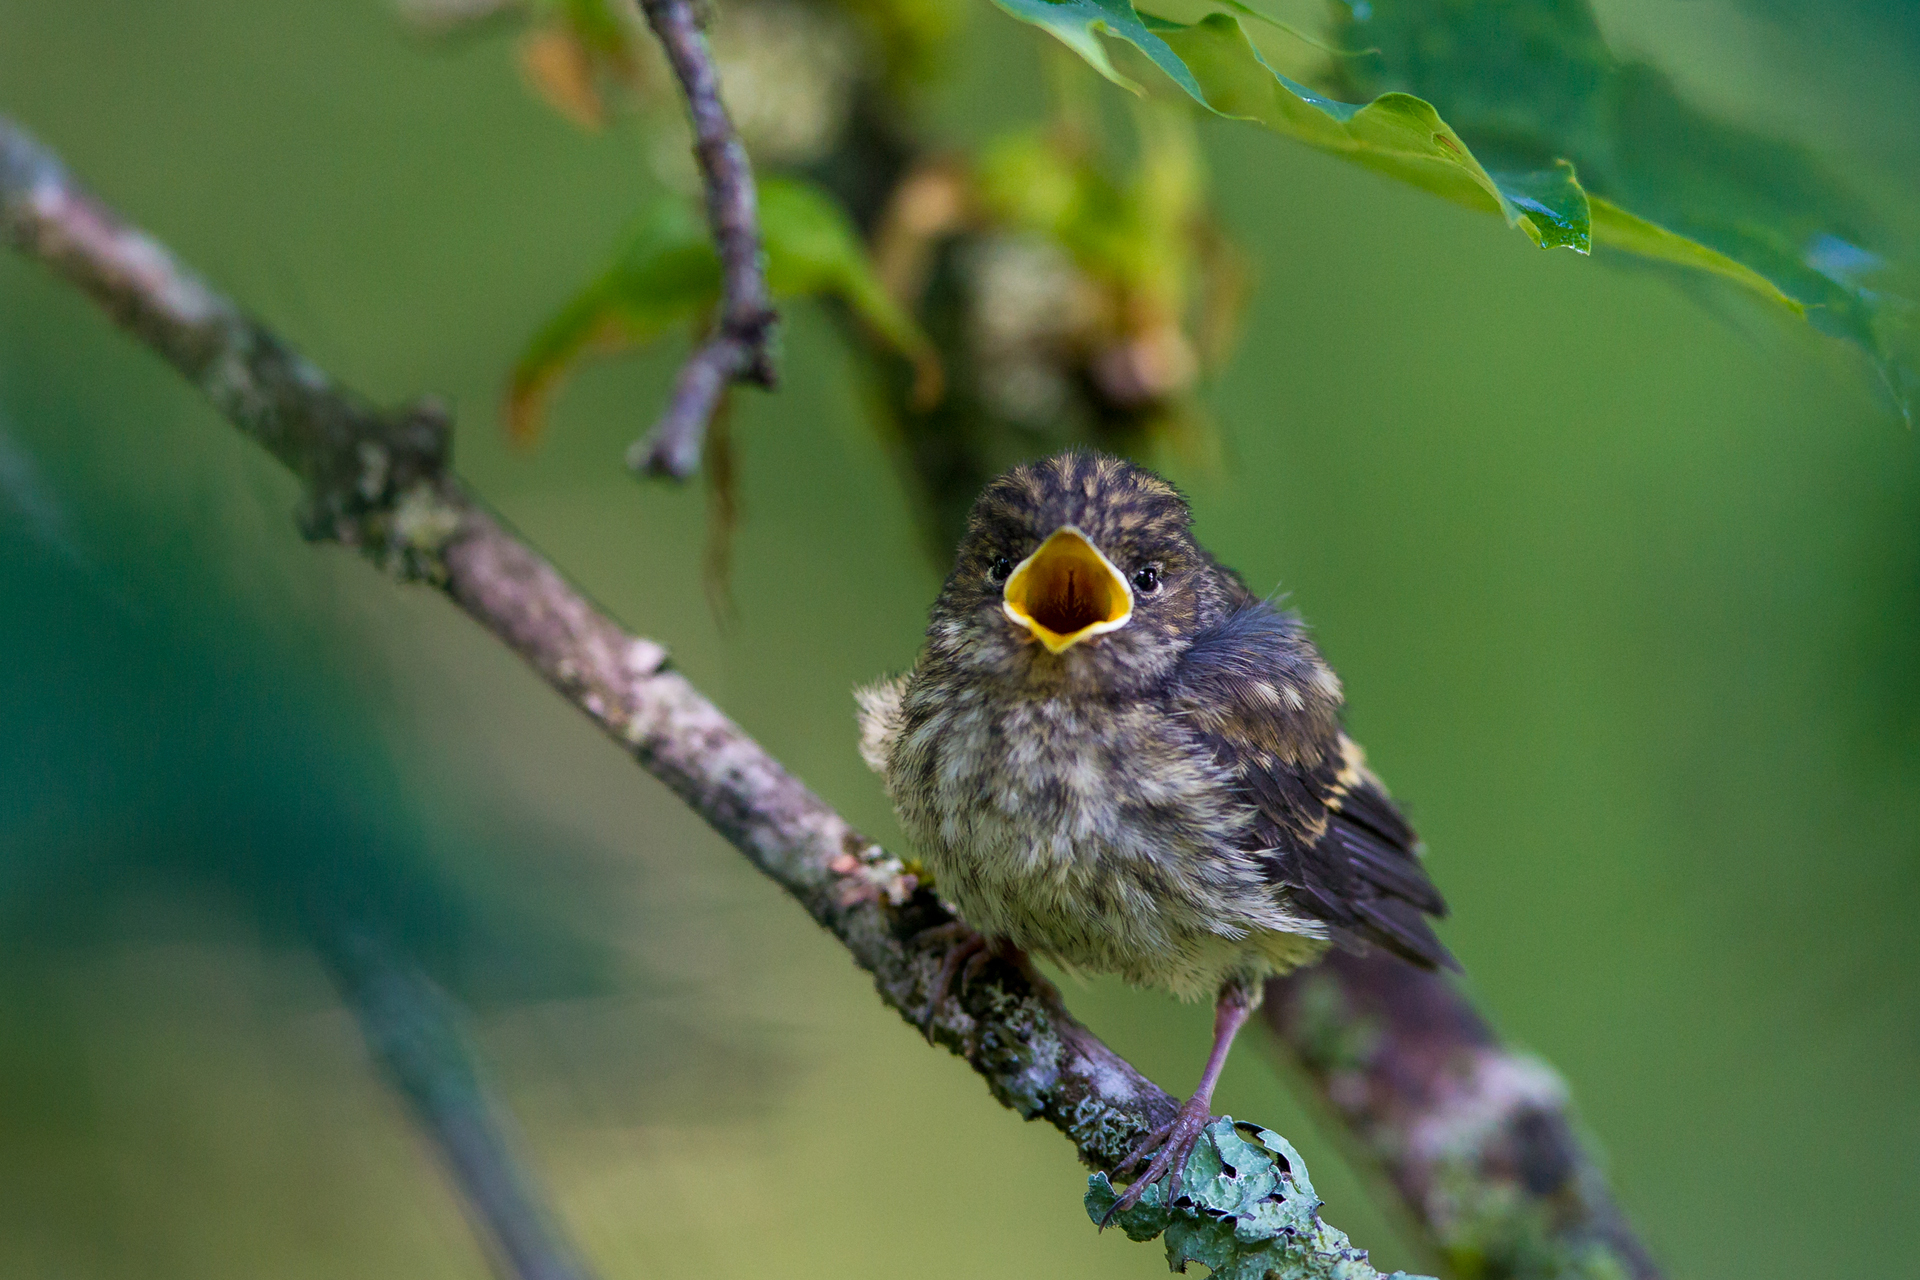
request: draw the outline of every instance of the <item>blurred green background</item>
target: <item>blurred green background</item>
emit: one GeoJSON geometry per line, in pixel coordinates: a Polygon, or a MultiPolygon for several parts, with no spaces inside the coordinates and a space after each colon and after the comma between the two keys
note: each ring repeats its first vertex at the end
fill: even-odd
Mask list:
{"type": "MultiPolygon", "coordinates": [[[[999,1109],[967,1070],[885,1012],[837,945],[496,645],[425,591],[397,591],[343,551],[303,547],[290,522],[295,486],[166,370],[40,269],[4,256],[0,283],[0,1274],[29,1276],[483,1276],[487,1266],[433,1160],[378,1076],[315,948],[344,915],[376,922],[472,1010],[471,1034],[568,1226],[603,1276],[1158,1275],[1161,1253],[1089,1226],[1069,1145],[999,1109]]],[[[1231,462],[1188,476],[1204,539],[1258,587],[1290,590],[1348,683],[1352,725],[1420,826],[1456,914],[1445,934],[1502,1029],[1564,1071],[1634,1220],[1677,1277],[1901,1274],[1920,1248],[1920,459],[1853,356],[1801,328],[1699,304],[1660,276],[1536,249],[1502,226],[1251,129],[1203,125],[1219,206],[1260,270],[1240,355],[1206,397],[1231,462]]],[[[107,197],[345,381],[386,400],[434,390],[458,406],[457,464],[483,495],[856,823],[898,846],[884,796],[855,756],[850,686],[909,663],[937,583],[832,323],[806,303],[789,308],[782,393],[740,397],[734,422],[743,506],[727,626],[702,595],[703,494],[633,483],[618,458],[659,406],[679,352],[668,348],[586,371],[539,452],[508,448],[496,409],[505,373],[531,329],[591,270],[649,187],[631,132],[580,133],[524,92],[503,38],[423,45],[382,5],[0,0],[0,102],[107,197]]],[[[1920,33],[1899,6],[1612,2],[1597,7],[1615,45],[1660,63],[1698,100],[1823,152],[1914,245],[1920,33]]],[[[1425,1265],[1269,1059],[1249,1041],[1229,1066],[1219,1105],[1287,1132],[1308,1158],[1332,1219],[1388,1267],[1425,1265]]],[[[939,127],[965,140],[1042,110],[1039,35],[980,7],[933,107],[939,127]]],[[[1198,1073],[1208,1012],[1099,982],[1068,993],[1091,1026],[1175,1093],[1198,1073]]]]}

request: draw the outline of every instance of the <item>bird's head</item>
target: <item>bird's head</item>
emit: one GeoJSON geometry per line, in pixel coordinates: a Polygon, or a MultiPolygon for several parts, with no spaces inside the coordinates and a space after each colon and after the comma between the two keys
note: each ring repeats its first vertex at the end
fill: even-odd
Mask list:
{"type": "Polygon", "coordinates": [[[1225,575],[1191,537],[1189,505],[1174,487],[1155,475],[1117,458],[1077,450],[1014,468],[990,483],[975,503],[951,573],[934,610],[928,641],[939,658],[970,673],[1045,689],[1072,688],[1118,692],[1152,683],[1170,670],[1195,634],[1225,611],[1225,575]]]}

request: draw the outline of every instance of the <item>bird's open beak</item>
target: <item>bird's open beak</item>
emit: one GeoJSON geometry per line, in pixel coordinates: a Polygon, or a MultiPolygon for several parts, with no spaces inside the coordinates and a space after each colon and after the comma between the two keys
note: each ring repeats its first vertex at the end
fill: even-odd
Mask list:
{"type": "Polygon", "coordinates": [[[1053,532],[1037,550],[1015,567],[1005,585],[1002,606],[1009,618],[1024,627],[1052,653],[1058,655],[1079,642],[1123,627],[1130,618],[1134,601],[1127,578],[1076,528],[1065,524],[1053,532]]]}

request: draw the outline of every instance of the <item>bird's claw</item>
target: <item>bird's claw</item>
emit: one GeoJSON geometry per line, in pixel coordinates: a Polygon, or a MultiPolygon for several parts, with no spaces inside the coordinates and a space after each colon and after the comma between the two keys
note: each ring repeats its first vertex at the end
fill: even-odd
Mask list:
{"type": "Polygon", "coordinates": [[[1172,1174],[1163,1204],[1170,1206],[1182,1192],[1182,1182],[1187,1162],[1200,1135],[1213,1121],[1209,1100],[1197,1097],[1184,1104],[1174,1120],[1152,1131],[1113,1171],[1122,1177],[1149,1155],[1154,1157],[1102,1216],[1099,1226],[1103,1230],[1113,1218],[1137,1205],[1147,1189],[1172,1174]]]}
{"type": "Polygon", "coordinates": [[[955,921],[922,931],[914,937],[911,946],[926,948],[945,943],[949,944],[934,978],[929,986],[927,1001],[921,1017],[921,1026],[929,1042],[933,1041],[934,1019],[953,990],[955,977],[960,976],[963,982],[971,981],[992,954],[989,943],[985,937],[962,922],[955,921]]]}

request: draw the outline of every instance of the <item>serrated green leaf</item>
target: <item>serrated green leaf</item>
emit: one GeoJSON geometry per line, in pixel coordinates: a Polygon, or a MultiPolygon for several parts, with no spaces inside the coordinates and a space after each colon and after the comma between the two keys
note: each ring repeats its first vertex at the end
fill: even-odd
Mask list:
{"type": "MultiPolygon", "coordinates": [[[[1596,242],[1646,260],[1726,280],[1867,350],[1905,411],[1905,380],[1890,333],[1902,304],[1869,287],[1860,274],[1873,262],[1831,186],[1802,155],[1704,117],[1678,100],[1665,78],[1638,64],[1616,64],[1582,0],[1379,0],[1370,20],[1346,23],[1348,42],[1381,45],[1371,102],[1344,103],[1295,82],[1271,67],[1233,14],[1217,12],[1189,25],[1138,10],[1127,0],[995,0],[999,8],[1054,35],[1109,79],[1139,93],[1141,87],[1114,66],[1102,37],[1132,45],[1197,103],[1216,114],[1248,120],[1469,207],[1498,213],[1539,245],[1588,252],[1596,242]]],[[[1214,0],[1239,12],[1240,0],[1214,0]]]]}
{"type": "Polygon", "coordinates": [[[1132,92],[1144,92],[1139,84],[1116,70],[1098,34],[1102,32],[1129,42],[1203,106],[1208,101],[1191,73],[1165,42],[1149,30],[1129,0],[993,0],[996,5],[1014,17],[1048,31],[1108,79],[1132,92]]]}
{"type": "Polygon", "coordinates": [[[1352,50],[1340,48],[1294,25],[1262,11],[1240,0],[1216,0],[1220,7],[1240,16],[1246,17],[1281,31],[1312,48],[1336,58],[1352,58],[1365,56],[1375,51],[1370,49],[1352,50]]]}
{"type": "Polygon", "coordinates": [[[1868,352],[1905,412],[1904,302],[1872,288],[1874,221],[1813,156],[1794,146],[1715,117],[1683,99],[1665,73],[1646,63],[1619,59],[1608,47],[1588,0],[1376,0],[1367,19],[1347,21],[1341,33],[1376,45],[1381,57],[1342,70],[1363,92],[1408,91],[1433,101],[1491,167],[1536,167],[1543,156],[1564,157],[1576,165],[1589,195],[1595,243],[1650,261],[1727,280],[1868,352]]]}
{"type": "Polygon", "coordinates": [[[1190,26],[1156,22],[1168,46],[1179,54],[1205,92],[1200,100],[1219,114],[1250,120],[1320,149],[1346,158],[1466,206],[1496,212],[1543,247],[1566,247],[1585,253],[1591,245],[1586,200],[1570,166],[1554,165],[1535,172],[1491,174],[1428,101],[1409,94],[1389,92],[1364,105],[1341,103],[1302,86],[1273,70],[1234,17],[1216,13],[1190,26]]]}
{"type": "MultiPolygon", "coordinates": [[[[542,429],[545,405],[558,384],[592,348],[631,348],[651,342],[677,326],[696,322],[718,303],[721,285],[720,266],[701,215],[690,201],[666,196],[638,218],[608,269],[591,281],[538,330],[512,371],[505,410],[509,429],[518,440],[533,440],[542,429]]],[[[769,287],[775,298],[837,297],[884,341],[916,364],[921,396],[938,395],[939,366],[930,340],[878,283],[856,231],[833,199],[807,182],[768,177],[759,184],[761,232],[769,287]]]]}
{"type": "Polygon", "coordinates": [[[1514,174],[1505,184],[1487,171],[1428,102],[1408,94],[1386,94],[1363,106],[1338,102],[1294,82],[1272,69],[1233,14],[1214,13],[1190,25],[1141,14],[1126,0],[994,0],[1006,12],[1048,31],[1117,83],[1138,92],[1141,87],[1114,68],[1098,36],[1102,32],[1133,45],[1199,104],[1218,114],[1253,121],[1322,150],[1337,154],[1462,204],[1498,213],[1544,247],[1568,247],[1584,253],[1590,244],[1585,198],[1569,167],[1549,166],[1540,172],[1514,174]]]}

